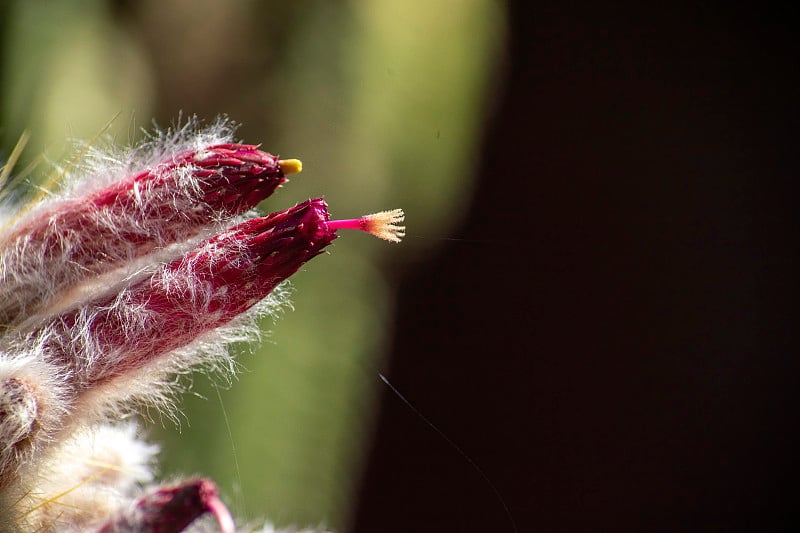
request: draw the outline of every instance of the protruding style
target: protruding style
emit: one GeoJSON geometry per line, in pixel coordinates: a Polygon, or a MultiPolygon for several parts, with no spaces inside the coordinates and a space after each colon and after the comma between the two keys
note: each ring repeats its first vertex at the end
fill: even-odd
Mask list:
{"type": "Polygon", "coordinates": [[[405,235],[405,226],[400,225],[404,220],[404,212],[400,209],[396,209],[363,216],[357,219],[353,219],[335,220],[328,223],[328,227],[333,230],[342,229],[352,229],[362,231],[387,241],[399,243],[405,235]]]}

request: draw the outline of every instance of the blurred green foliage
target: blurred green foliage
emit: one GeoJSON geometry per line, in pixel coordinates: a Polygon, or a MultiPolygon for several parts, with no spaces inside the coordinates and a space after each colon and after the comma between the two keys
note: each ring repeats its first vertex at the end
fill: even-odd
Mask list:
{"type": "Polygon", "coordinates": [[[502,54],[504,5],[494,0],[378,0],[273,2],[252,0],[218,1],[5,0],[0,6],[0,153],[6,157],[23,130],[32,132],[27,161],[44,152],[49,160],[61,160],[69,147],[65,138],[90,138],[112,117],[119,114],[110,131],[119,144],[134,143],[153,120],[166,126],[181,113],[210,119],[222,112],[243,123],[239,133],[246,142],[262,142],[265,150],[304,160],[304,171],[262,206],[267,212],[324,193],[334,216],[344,218],[393,207],[405,208],[409,236],[399,248],[359,235],[346,235],[294,277],[293,308],[277,324],[265,323],[265,343],[244,349],[240,360],[245,370],[233,387],[219,389],[204,375],[193,376],[196,395],[185,398],[181,428],[152,426],[153,439],[163,442],[163,468],[166,475],[201,473],[217,480],[236,514],[254,520],[267,516],[279,524],[324,524],[346,530],[353,493],[369,443],[374,394],[392,320],[393,281],[400,269],[437,242],[468,206],[477,147],[502,54]]]}

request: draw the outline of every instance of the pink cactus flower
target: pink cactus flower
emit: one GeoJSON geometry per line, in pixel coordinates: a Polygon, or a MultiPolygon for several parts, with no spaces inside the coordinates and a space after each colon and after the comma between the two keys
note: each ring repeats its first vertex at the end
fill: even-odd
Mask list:
{"type": "Polygon", "coordinates": [[[404,236],[402,211],[396,210],[349,220],[329,220],[326,202],[317,198],[261,218],[250,210],[286,181],[286,175],[301,171],[299,160],[282,160],[251,145],[233,143],[231,126],[224,121],[203,130],[193,124],[175,132],[155,135],[147,144],[117,156],[94,152],[82,169],[63,174],[63,187],[35,205],[4,214],[0,221],[0,412],[0,522],[7,531],[65,531],[178,533],[206,514],[214,516],[221,532],[234,533],[235,524],[210,480],[196,479],[159,486],[151,474],[158,448],[141,440],[134,424],[117,422],[121,414],[134,412],[142,406],[156,406],[170,415],[176,376],[198,366],[232,373],[235,365],[225,346],[232,341],[253,339],[255,318],[283,304],[282,284],[305,263],[322,252],[341,229],[357,229],[397,243],[404,236]]]}

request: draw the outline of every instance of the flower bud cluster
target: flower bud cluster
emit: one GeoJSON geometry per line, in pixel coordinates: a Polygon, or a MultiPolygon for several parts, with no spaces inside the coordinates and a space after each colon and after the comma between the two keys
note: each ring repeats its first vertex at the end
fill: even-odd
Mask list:
{"type": "MultiPolygon", "coordinates": [[[[200,365],[212,370],[234,371],[235,363],[225,348],[232,341],[252,339],[256,331],[252,324],[257,315],[276,311],[284,302],[282,283],[336,238],[336,231],[353,225],[330,220],[324,200],[316,198],[261,218],[250,210],[286,181],[286,174],[299,171],[299,161],[283,161],[253,145],[234,143],[230,125],[224,121],[203,130],[194,124],[175,132],[156,134],[142,147],[114,156],[94,151],[82,168],[61,173],[62,186],[40,202],[2,217],[0,232],[0,520],[11,531],[181,531],[202,514],[211,513],[225,533],[235,529],[210,480],[194,480],[152,487],[152,465],[157,449],[141,441],[134,425],[114,422],[142,405],[156,405],[171,415],[175,377],[200,365]]],[[[402,235],[401,212],[357,228],[395,241],[402,235]]]]}

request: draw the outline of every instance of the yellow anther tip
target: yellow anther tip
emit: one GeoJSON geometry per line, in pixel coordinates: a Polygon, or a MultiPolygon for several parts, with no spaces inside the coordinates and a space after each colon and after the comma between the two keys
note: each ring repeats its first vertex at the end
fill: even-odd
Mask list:
{"type": "Polygon", "coordinates": [[[297,159],[288,159],[284,160],[280,160],[279,165],[284,175],[296,174],[302,171],[302,162],[297,159]]]}

